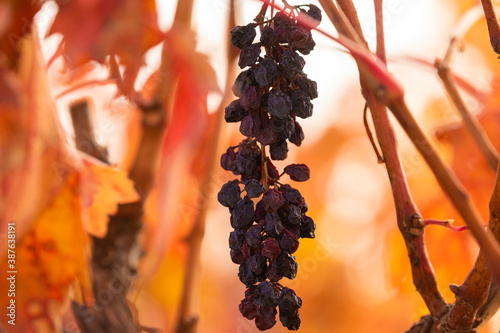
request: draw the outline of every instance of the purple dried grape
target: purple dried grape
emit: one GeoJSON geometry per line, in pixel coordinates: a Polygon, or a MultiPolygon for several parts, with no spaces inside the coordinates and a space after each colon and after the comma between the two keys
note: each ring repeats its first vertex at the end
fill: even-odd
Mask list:
{"type": "Polygon", "coordinates": [[[279,241],[280,248],[284,251],[291,253],[293,253],[297,250],[299,246],[299,242],[296,236],[292,233],[286,229],[284,229],[280,240],[279,241]]]}
{"type": "Polygon", "coordinates": [[[292,91],[290,97],[292,104],[292,114],[296,115],[296,116],[304,119],[312,116],[313,112],[313,106],[307,93],[299,89],[292,91]]]}
{"type": "Polygon", "coordinates": [[[221,167],[225,170],[229,171],[233,171],[236,170],[235,162],[236,158],[236,154],[234,150],[235,149],[231,147],[227,149],[226,153],[222,154],[221,157],[220,161],[221,167]]]}
{"type": "Polygon", "coordinates": [[[277,257],[281,251],[278,241],[274,238],[270,237],[263,242],[262,255],[268,258],[272,259],[277,257]]]}
{"type": "Polygon", "coordinates": [[[267,234],[271,237],[275,238],[281,233],[283,229],[283,225],[277,213],[272,212],[267,214],[265,219],[264,228],[267,234]]]}
{"type": "Polygon", "coordinates": [[[261,162],[261,153],[259,148],[254,144],[247,144],[245,139],[240,145],[240,148],[236,156],[235,163],[235,169],[236,169],[233,173],[242,175],[242,180],[247,180],[248,178],[243,176],[247,176],[251,178],[260,178],[260,173],[258,167],[261,162]]]}
{"type": "Polygon", "coordinates": [[[273,188],[269,188],[264,194],[263,199],[263,203],[266,210],[276,212],[284,203],[284,199],[282,193],[277,190],[273,188]]]}
{"type": "Polygon", "coordinates": [[[268,160],[266,163],[267,164],[267,168],[268,176],[273,179],[277,179],[278,178],[280,174],[279,172],[272,162],[268,160]]]}
{"type": "Polygon", "coordinates": [[[289,32],[295,27],[295,25],[293,21],[286,13],[282,12],[279,12],[275,15],[274,20],[274,29],[275,41],[281,43],[281,42],[285,42],[287,41],[289,32]]]}
{"type": "Polygon", "coordinates": [[[306,47],[308,43],[311,38],[311,31],[301,26],[297,26],[289,32],[288,37],[288,45],[293,49],[303,49],[306,47]]]}
{"type": "Polygon", "coordinates": [[[300,182],[307,181],[310,177],[310,169],[304,164],[290,164],[284,168],[284,172],[289,175],[292,180],[300,182]]]}
{"type": "Polygon", "coordinates": [[[295,124],[293,118],[289,116],[286,116],[282,119],[273,116],[272,120],[279,135],[281,139],[287,139],[293,135],[295,131],[295,124]]]}
{"type": "Polygon", "coordinates": [[[257,312],[257,316],[255,318],[255,323],[257,328],[262,331],[272,328],[276,323],[276,317],[277,311],[275,307],[259,307],[257,312]]]}
{"type": "Polygon", "coordinates": [[[258,125],[255,120],[251,115],[246,115],[241,121],[239,129],[242,134],[248,137],[254,137],[256,133],[258,126],[258,125]]]}
{"type": "Polygon", "coordinates": [[[286,277],[292,280],[294,279],[297,273],[298,265],[296,261],[294,256],[284,251],[282,251],[278,257],[273,262],[276,266],[276,273],[281,276],[286,277]]]}
{"type": "Polygon", "coordinates": [[[244,198],[237,203],[233,210],[232,214],[236,228],[245,228],[253,222],[254,214],[254,205],[253,201],[249,198],[244,198]]]}
{"type": "Polygon", "coordinates": [[[244,263],[246,259],[245,258],[241,250],[232,250],[232,248],[230,251],[230,255],[232,262],[236,264],[240,264],[244,263]]]}
{"type": "Polygon", "coordinates": [[[303,204],[304,200],[304,199],[300,192],[299,191],[288,184],[284,184],[282,188],[283,196],[287,205],[295,205],[299,206],[303,204]]]}
{"type": "Polygon", "coordinates": [[[288,154],[288,149],[287,142],[284,140],[280,142],[276,142],[270,145],[270,154],[272,159],[275,160],[285,160],[288,154]]]}
{"type": "Polygon", "coordinates": [[[276,307],[278,304],[278,298],[275,291],[272,283],[268,281],[264,281],[259,283],[255,292],[255,299],[257,303],[261,306],[268,307],[276,307]]]}
{"type": "Polygon", "coordinates": [[[271,46],[272,43],[273,45],[274,39],[274,30],[269,26],[265,26],[267,27],[262,28],[260,40],[261,44],[266,47],[271,46]]]}
{"type": "Polygon", "coordinates": [[[245,230],[239,229],[240,230],[235,230],[231,232],[230,231],[229,241],[229,245],[230,249],[234,250],[238,250],[242,247],[246,232],[245,230]]]}
{"type": "Polygon", "coordinates": [[[309,37],[305,46],[306,47],[300,48],[299,48],[296,50],[305,55],[307,55],[313,50],[316,45],[316,44],[312,38],[312,35],[309,35],[309,37]]]}
{"type": "Polygon", "coordinates": [[[248,66],[253,66],[256,62],[261,52],[261,45],[258,43],[250,45],[244,48],[243,49],[240,54],[238,64],[240,68],[244,68],[248,66]]]}
{"type": "Polygon", "coordinates": [[[244,262],[244,263],[240,265],[239,270],[238,276],[239,276],[241,282],[245,284],[246,287],[250,287],[256,283],[257,281],[258,283],[258,277],[252,272],[248,266],[247,262],[244,262]]]}
{"type": "Polygon", "coordinates": [[[254,70],[255,81],[256,80],[260,87],[266,87],[271,85],[277,80],[278,76],[278,70],[276,64],[273,59],[267,57],[261,60],[254,70]]]}
{"type": "Polygon", "coordinates": [[[313,219],[307,215],[303,214],[302,217],[302,221],[299,227],[300,231],[300,237],[303,238],[315,238],[315,235],[316,225],[313,219]]]}
{"type": "Polygon", "coordinates": [[[240,102],[239,99],[237,99],[230,103],[225,109],[225,121],[229,123],[232,122],[238,122],[242,120],[245,116],[246,113],[244,109],[240,106],[240,102]]]}
{"type": "Polygon", "coordinates": [[[244,298],[241,302],[239,306],[239,310],[242,315],[246,318],[250,320],[252,320],[256,317],[257,313],[258,305],[255,299],[255,295],[249,295],[244,298]]]}
{"type": "Polygon", "coordinates": [[[253,179],[251,179],[245,182],[245,189],[247,193],[247,195],[251,198],[255,198],[259,197],[263,192],[264,194],[265,189],[264,185],[259,182],[260,181],[253,179]]]}
{"type": "Polygon", "coordinates": [[[261,235],[262,227],[259,225],[252,225],[247,231],[245,235],[245,239],[248,245],[254,249],[256,249],[260,248],[261,242],[261,235]]]}
{"type": "Polygon", "coordinates": [[[251,23],[245,26],[237,26],[230,31],[230,41],[236,48],[242,49],[252,44],[253,41],[256,35],[255,26],[253,23],[251,23]]]}
{"type": "Polygon", "coordinates": [[[290,330],[297,330],[300,328],[301,320],[298,311],[294,312],[296,313],[282,312],[280,309],[279,317],[280,321],[284,327],[285,327],[290,330]]]}
{"type": "Polygon", "coordinates": [[[255,110],[260,106],[261,98],[260,94],[258,90],[255,86],[248,86],[243,92],[240,97],[240,104],[242,108],[248,111],[255,110]]]}
{"type": "Polygon", "coordinates": [[[263,204],[262,200],[260,200],[256,205],[256,219],[258,222],[265,219],[267,212],[263,204]]]}
{"type": "Polygon", "coordinates": [[[317,83],[315,81],[311,80],[305,75],[298,75],[294,80],[294,82],[301,90],[305,92],[309,95],[310,99],[314,99],[318,97],[317,87],[317,83]]]}
{"type": "Polygon", "coordinates": [[[267,259],[259,252],[255,254],[248,258],[246,262],[250,270],[257,276],[261,276],[266,272],[267,268],[267,259]]]}
{"type": "Polygon", "coordinates": [[[301,209],[297,206],[293,205],[289,205],[287,211],[287,222],[293,225],[298,225],[301,223],[302,219],[302,214],[301,209]]]}
{"type": "Polygon", "coordinates": [[[294,122],[294,133],[289,137],[289,141],[297,146],[300,146],[305,137],[304,133],[301,126],[296,122],[294,122]]]}
{"type": "Polygon", "coordinates": [[[254,72],[251,68],[244,71],[243,71],[238,75],[232,88],[234,95],[240,97],[244,90],[248,88],[250,86],[254,84],[254,72]]]}
{"type": "Polygon", "coordinates": [[[284,76],[288,78],[288,79],[292,79],[300,73],[301,73],[305,63],[304,59],[298,54],[294,50],[288,49],[284,51],[282,56],[280,60],[280,69],[284,76]]]}
{"type": "Polygon", "coordinates": [[[280,312],[282,311],[292,313],[296,312],[302,306],[302,302],[301,298],[297,296],[294,290],[286,287],[284,287],[281,291],[279,297],[279,308],[280,312]]]}
{"type": "Polygon", "coordinates": [[[230,208],[234,208],[241,199],[240,195],[239,180],[232,180],[224,184],[219,192],[217,197],[219,202],[224,206],[230,208]]]}
{"type": "Polygon", "coordinates": [[[297,239],[301,238],[300,228],[300,224],[298,225],[294,225],[289,223],[285,223],[285,226],[288,231],[294,235],[297,239]]]}
{"type": "Polygon", "coordinates": [[[318,26],[322,19],[322,16],[321,11],[316,5],[310,4],[309,5],[309,9],[307,12],[308,15],[312,18],[316,20],[318,24],[318,26]]]}
{"type": "Polygon", "coordinates": [[[292,102],[289,96],[280,90],[274,90],[269,94],[268,101],[268,112],[272,115],[281,119],[289,115],[292,110],[292,102]]]}
{"type": "Polygon", "coordinates": [[[245,260],[247,260],[253,253],[252,249],[248,244],[246,240],[244,240],[243,245],[240,250],[245,260]]]}
{"type": "Polygon", "coordinates": [[[264,145],[269,145],[275,142],[278,138],[278,134],[275,127],[273,123],[270,119],[263,119],[260,124],[260,126],[255,137],[257,141],[264,145]]]}

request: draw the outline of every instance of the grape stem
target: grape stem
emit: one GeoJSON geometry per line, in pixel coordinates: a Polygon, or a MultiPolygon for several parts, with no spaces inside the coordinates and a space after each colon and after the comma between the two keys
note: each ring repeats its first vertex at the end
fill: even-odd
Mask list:
{"type": "Polygon", "coordinates": [[[262,175],[261,182],[265,187],[266,192],[269,188],[269,179],[267,167],[267,158],[264,144],[261,144],[262,167],[262,175]]]}
{"type": "Polygon", "coordinates": [[[424,219],[423,222],[425,226],[436,225],[445,227],[451,231],[460,232],[465,230],[469,230],[469,227],[465,226],[461,226],[457,227],[452,224],[454,220],[453,219],[447,220],[446,220],[424,219]]]}

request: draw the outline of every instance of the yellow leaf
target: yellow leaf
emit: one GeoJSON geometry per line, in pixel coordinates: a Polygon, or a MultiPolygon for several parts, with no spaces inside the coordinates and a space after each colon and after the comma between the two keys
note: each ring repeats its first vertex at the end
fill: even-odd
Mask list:
{"type": "MultiPolygon", "coordinates": [[[[15,276],[15,297],[2,297],[0,302],[3,309],[7,307],[11,299],[15,299],[16,309],[16,332],[54,332],[60,330],[60,319],[67,303],[68,294],[70,287],[75,281],[79,282],[85,294],[90,295],[90,287],[88,255],[88,237],[83,230],[80,215],[81,211],[77,175],[68,176],[56,197],[36,219],[23,237],[18,237],[15,249],[15,267],[10,269],[17,272],[15,276]]],[[[0,288],[5,291],[9,289],[9,280],[3,277],[0,281],[0,288]]],[[[10,318],[2,316],[2,324],[6,327],[13,327],[4,322],[10,318]]],[[[1,267],[7,267],[7,258],[3,257],[1,267]]]]}

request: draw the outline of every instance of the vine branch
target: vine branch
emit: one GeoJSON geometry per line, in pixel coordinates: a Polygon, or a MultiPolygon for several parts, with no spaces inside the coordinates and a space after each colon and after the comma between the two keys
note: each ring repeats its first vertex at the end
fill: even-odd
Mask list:
{"type": "MultiPolygon", "coordinates": [[[[374,95],[360,69],[360,79],[363,94],[370,108],[379,143],[382,151],[388,174],[395,204],[398,226],[404,238],[411,265],[413,281],[418,291],[424,300],[432,315],[437,318],[441,316],[446,308],[446,304],[437,287],[434,272],[427,253],[424,240],[422,220],[418,209],[411,196],[409,188],[398,151],[398,144],[394,129],[389,119],[386,107],[378,101],[376,96],[374,95]]],[[[340,7],[348,9],[347,17],[349,21],[346,21],[341,13],[332,1],[320,0],[322,6],[339,32],[354,40],[355,33],[365,46],[366,45],[353,4],[349,1],[339,1],[340,7]]],[[[385,48],[382,37],[377,39],[381,44],[377,47],[380,52],[385,53],[385,48]]],[[[360,68],[362,63],[357,62],[360,68]]]]}
{"type": "Polygon", "coordinates": [[[459,113],[467,129],[470,133],[486,159],[490,167],[495,171],[497,167],[499,155],[490,139],[488,137],[476,117],[475,118],[467,107],[460,94],[450,74],[450,64],[452,56],[457,47],[458,43],[460,42],[459,38],[452,38],[443,61],[437,58],[435,64],[438,74],[442,81],[447,92],[455,107],[459,113]]]}

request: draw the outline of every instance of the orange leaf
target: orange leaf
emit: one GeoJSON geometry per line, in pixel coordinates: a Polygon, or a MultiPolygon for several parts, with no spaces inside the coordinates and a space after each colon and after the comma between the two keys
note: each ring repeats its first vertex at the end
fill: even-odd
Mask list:
{"type": "MultiPolygon", "coordinates": [[[[88,236],[83,232],[80,216],[80,200],[77,188],[77,175],[67,177],[59,193],[34,222],[28,232],[22,237],[17,237],[17,243],[15,249],[15,269],[17,270],[15,292],[16,316],[16,332],[54,332],[60,330],[60,320],[62,312],[65,308],[70,286],[77,280],[87,296],[91,294],[88,266],[88,236]]],[[[8,280],[3,276],[0,280],[0,289],[9,290],[8,280]]],[[[3,309],[7,308],[10,298],[3,296],[0,302],[3,309]]],[[[5,322],[11,318],[2,315],[1,322],[7,327],[13,327],[5,322]]],[[[8,267],[5,256],[2,260],[2,267],[8,267]]],[[[77,295],[82,292],[77,290],[77,295]]]]}
{"type": "Polygon", "coordinates": [[[80,191],[84,210],[82,218],[85,231],[90,234],[97,237],[104,237],[107,232],[107,227],[109,216],[116,214],[119,203],[127,203],[139,200],[139,197],[134,188],[133,182],[128,179],[124,171],[102,164],[97,161],[91,162],[88,160],[83,160],[84,166],[80,173],[80,191]]]}

